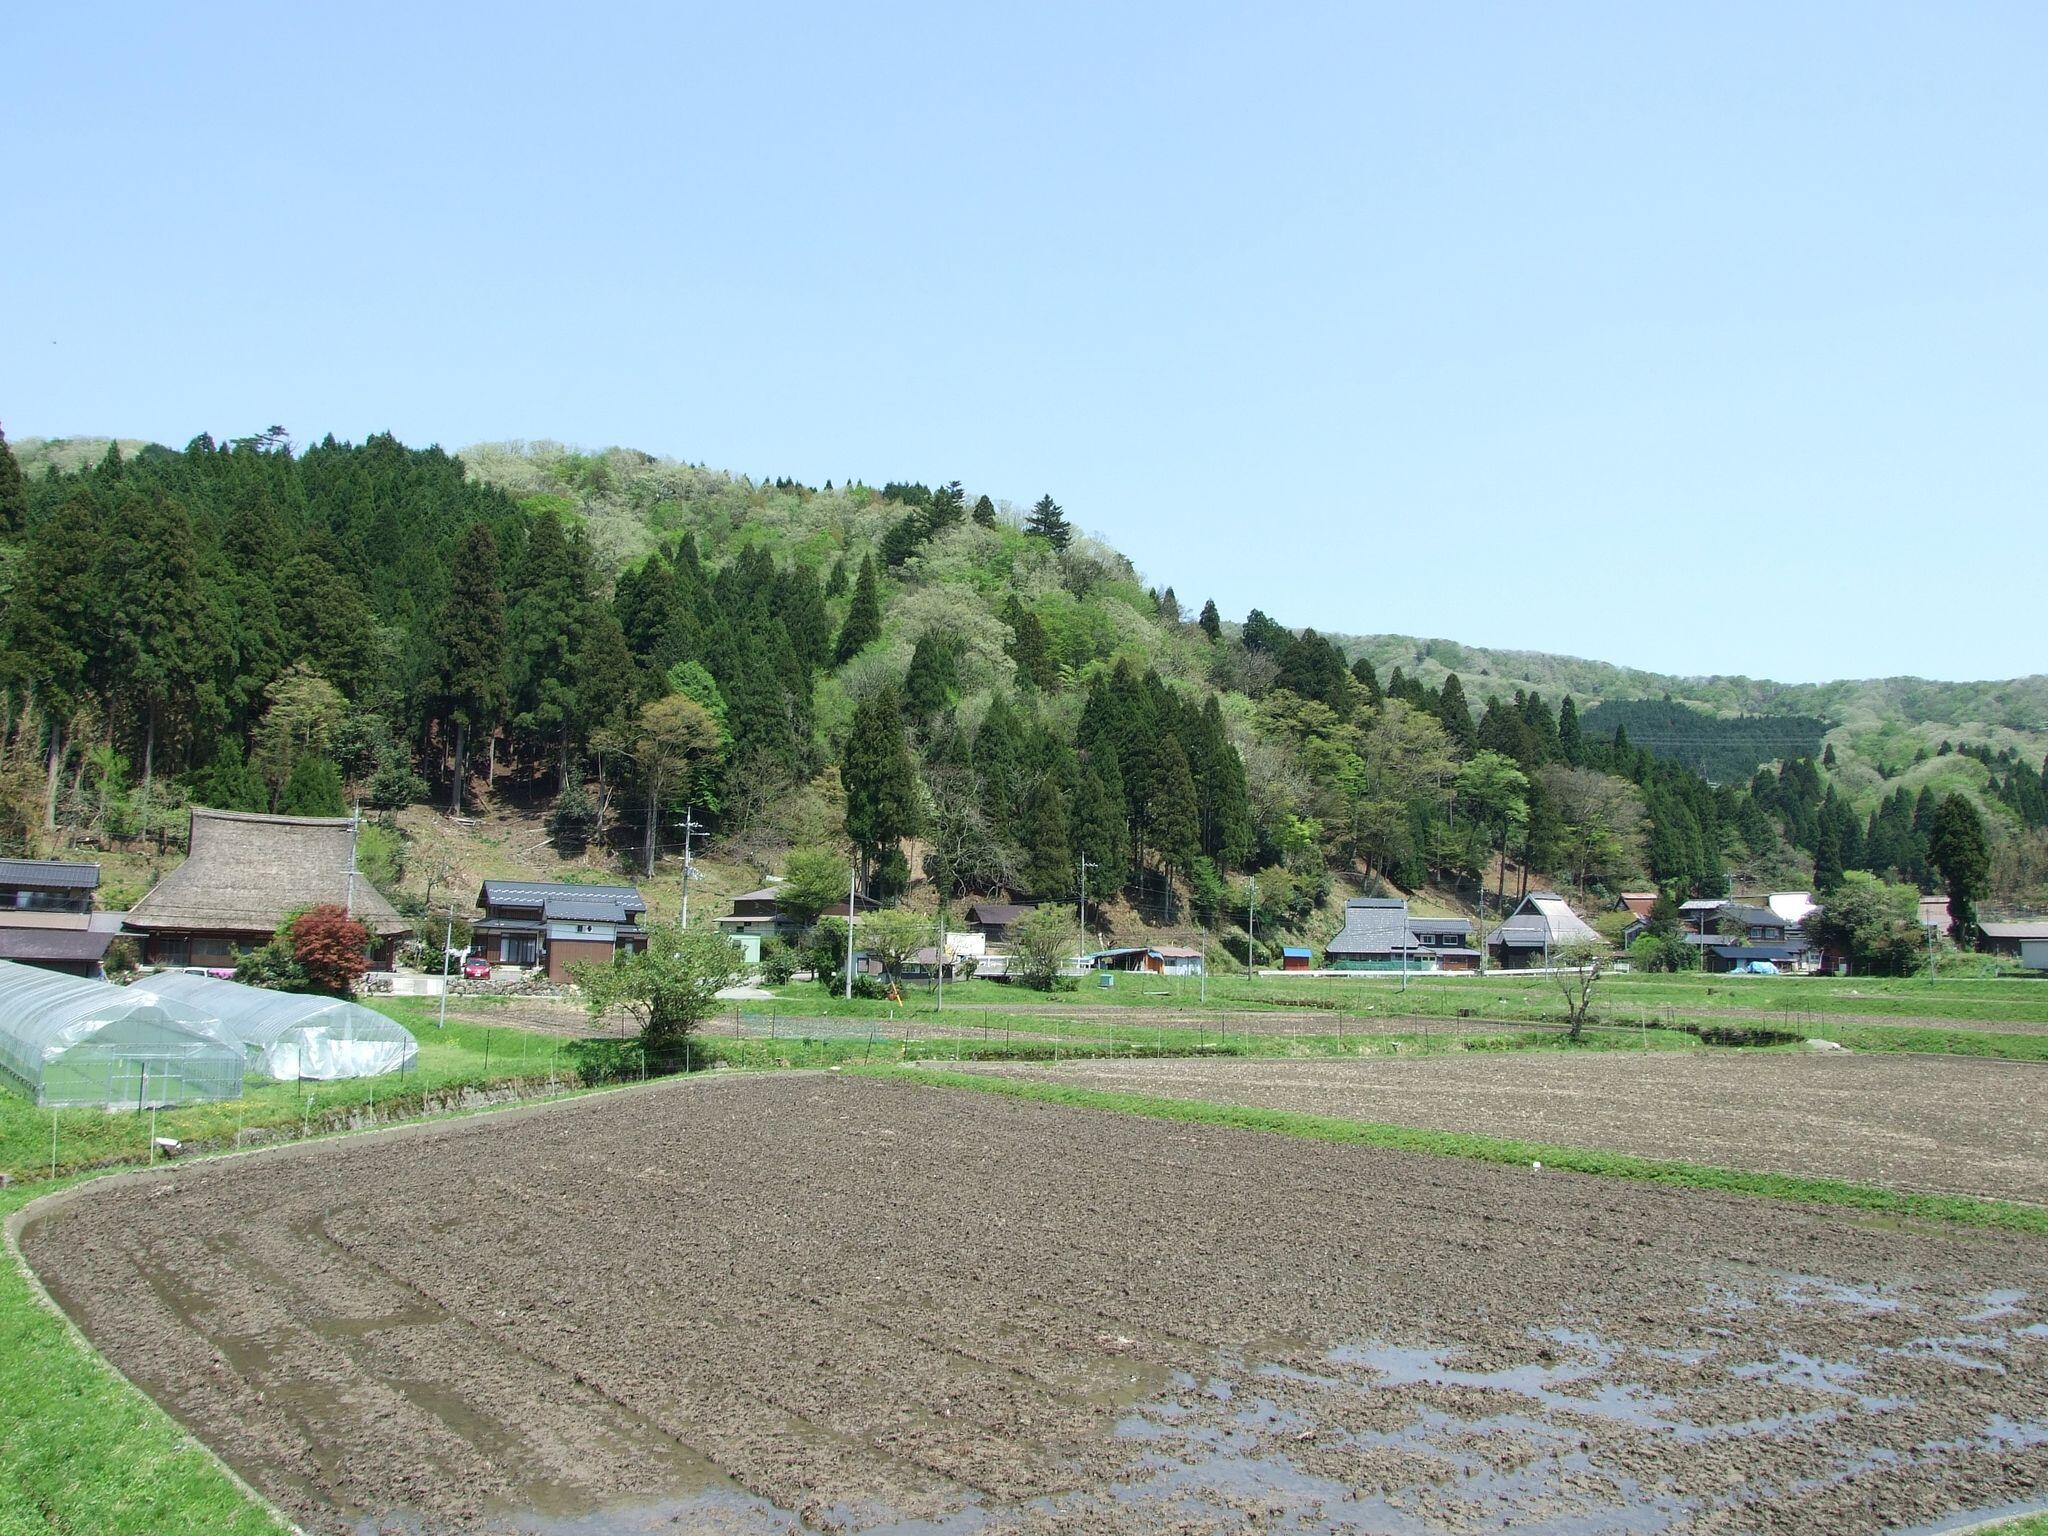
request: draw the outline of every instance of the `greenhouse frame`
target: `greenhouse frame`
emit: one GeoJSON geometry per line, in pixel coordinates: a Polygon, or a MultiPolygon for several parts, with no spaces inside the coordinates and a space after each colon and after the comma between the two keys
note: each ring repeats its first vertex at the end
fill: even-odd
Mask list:
{"type": "Polygon", "coordinates": [[[266,989],[192,972],[171,972],[150,978],[144,985],[199,1012],[218,1019],[224,1035],[244,1048],[248,1072],[269,1079],[327,1081],[382,1075],[411,1068],[419,1048],[413,1035],[397,1022],[375,1010],[343,998],[266,989]]]}
{"type": "Polygon", "coordinates": [[[43,1106],[155,1107],[239,1098],[243,1093],[244,1053],[204,1007],[162,996],[149,986],[122,987],[0,960],[0,1078],[43,1106]]]}

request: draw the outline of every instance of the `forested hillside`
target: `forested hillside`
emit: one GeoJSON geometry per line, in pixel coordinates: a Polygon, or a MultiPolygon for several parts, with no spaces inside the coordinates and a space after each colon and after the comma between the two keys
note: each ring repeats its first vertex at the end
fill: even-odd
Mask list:
{"type": "Polygon", "coordinates": [[[1992,896],[2027,900],[2048,870],[2039,759],[1984,746],[1897,763],[1792,761],[1711,785],[1686,765],[1588,727],[1572,697],[1375,664],[1255,610],[1227,626],[1212,604],[1146,585],[1123,555],[1076,534],[1051,495],[1020,509],[955,484],[809,486],[744,478],[622,450],[583,455],[548,445],[412,450],[386,437],[293,450],[277,431],[232,441],[80,454],[74,445],[0,456],[0,549],[8,726],[0,766],[0,840],[11,850],[175,836],[187,804],[316,813],[485,802],[544,814],[554,843],[643,867],[672,850],[686,809],[709,827],[712,854],[772,870],[794,848],[848,849],[882,899],[1000,890],[1071,902],[1085,876],[1098,917],[1241,932],[1257,899],[1261,937],[1318,928],[1332,899],[1381,882],[1491,909],[1529,884],[1554,882],[1591,895],[1656,881],[1679,893],[1804,882],[1858,867],[1929,883],[1933,811],[1953,792],[1989,815],[1992,896]]]}

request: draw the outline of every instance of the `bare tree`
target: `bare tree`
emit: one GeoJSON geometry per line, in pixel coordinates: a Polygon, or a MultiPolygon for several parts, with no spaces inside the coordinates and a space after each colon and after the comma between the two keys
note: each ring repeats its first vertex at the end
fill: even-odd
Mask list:
{"type": "Polygon", "coordinates": [[[1581,1041],[1596,986],[1611,964],[1611,951],[1605,942],[1576,938],[1554,948],[1549,955],[1553,978],[1558,983],[1567,1008],[1568,1040],[1575,1044],[1581,1041]]]}

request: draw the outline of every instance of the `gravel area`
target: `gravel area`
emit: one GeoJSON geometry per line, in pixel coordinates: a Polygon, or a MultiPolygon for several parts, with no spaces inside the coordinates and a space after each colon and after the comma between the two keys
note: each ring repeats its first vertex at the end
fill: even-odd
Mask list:
{"type": "Polygon", "coordinates": [[[1027,1067],[967,1064],[966,1069],[1037,1077],[1106,1090],[1289,1110],[1660,1157],[1724,1167],[1825,1177],[1910,1191],[1969,1194],[2048,1204],[2048,1066],[1990,1060],[1869,1055],[1840,1052],[1643,1052],[1612,1051],[1299,1061],[1180,1060],[1096,1061],[1027,1067]]]}
{"type": "Polygon", "coordinates": [[[1228,1532],[1855,1532],[1906,1529],[1965,1511],[2048,1499],[2048,1243],[2007,1234],[1864,1223],[1767,1202],[1069,1109],[910,1083],[806,1074],[699,1080],[104,1181],[46,1202],[20,1235],[24,1255],[98,1347],[309,1532],[1228,1532]]]}

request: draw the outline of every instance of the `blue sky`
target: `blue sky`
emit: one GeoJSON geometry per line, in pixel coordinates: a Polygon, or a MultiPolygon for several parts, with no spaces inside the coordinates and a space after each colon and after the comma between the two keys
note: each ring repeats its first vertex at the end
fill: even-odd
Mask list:
{"type": "Polygon", "coordinates": [[[525,437],[635,446],[759,475],[947,479],[1023,503],[1046,491],[1187,601],[1349,632],[1397,631],[1580,654],[1682,673],[1977,678],[2048,670],[2040,603],[2048,562],[2048,8],[1855,5],[771,7],[31,7],[11,15],[0,137],[7,179],[0,271],[0,419],[10,436],[117,433],[172,442],[284,424],[301,439],[389,429],[413,443],[525,437]]]}

